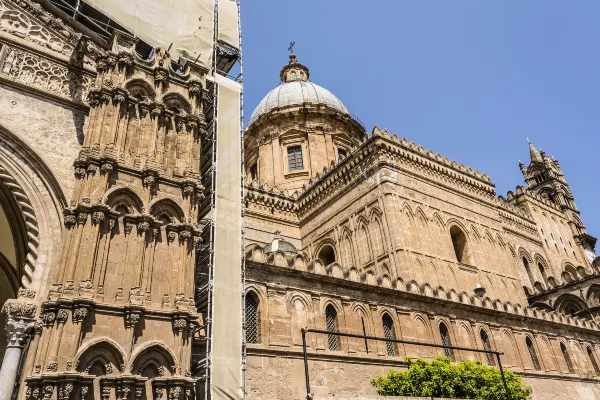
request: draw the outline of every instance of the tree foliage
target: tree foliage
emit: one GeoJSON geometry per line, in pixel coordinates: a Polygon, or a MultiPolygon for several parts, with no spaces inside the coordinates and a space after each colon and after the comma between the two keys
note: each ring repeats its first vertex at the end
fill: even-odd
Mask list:
{"type": "MultiPolygon", "coordinates": [[[[430,362],[422,358],[416,359],[407,358],[408,370],[404,371],[398,371],[390,370],[387,376],[376,377],[371,380],[371,384],[376,387],[379,395],[388,396],[429,396],[447,398],[491,400],[506,400],[506,394],[499,369],[487,366],[478,361],[465,361],[458,363],[452,363],[448,357],[439,357],[430,362]]],[[[505,370],[505,377],[511,396],[513,400],[530,400],[532,389],[522,383],[520,376],[509,370],[505,370]]]]}

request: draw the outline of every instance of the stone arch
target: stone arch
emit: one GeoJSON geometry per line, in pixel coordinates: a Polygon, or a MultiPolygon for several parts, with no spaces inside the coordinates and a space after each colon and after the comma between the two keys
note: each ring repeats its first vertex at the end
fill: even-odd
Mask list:
{"type": "Polygon", "coordinates": [[[555,310],[559,312],[567,315],[578,316],[582,317],[584,315],[580,315],[587,309],[587,304],[579,297],[575,295],[568,293],[563,293],[555,300],[554,305],[555,310]]]}
{"type": "Polygon", "coordinates": [[[302,344],[302,339],[301,328],[308,328],[311,323],[310,319],[311,301],[309,297],[304,293],[295,291],[290,294],[287,299],[287,305],[288,313],[290,316],[290,322],[291,336],[293,344],[298,345],[302,344]]]}
{"type": "Polygon", "coordinates": [[[103,362],[107,374],[118,374],[125,366],[125,354],[117,342],[107,337],[101,337],[84,344],[79,350],[75,358],[78,372],[83,372],[87,373],[92,366],[99,360],[103,362]]]}
{"type": "MultiPolygon", "coordinates": [[[[463,321],[459,321],[456,323],[457,329],[456,337],[457,339],[457,343],[462,347],[471,348],[475,348],[473,334],[471,327],[467,322],[463,321]]],[[[461,351],[461,359],[476,360],[476,355],[471,351],[461,351]]]]}
{"type": "Polygon", "coordinates": [[[314,258],[319,258],[323,263],[325,267],[337,261],[336,252],[336,247],[334,242],[330,239],[325,239],[320,242],[316,249],[314,258]]]}
{"type": "Polygon", "coordinates": [[[596,306],[600,305],[600,285],[598,284],[592,284],[588,289],[586,297],[587,302],[592,306],[596,306]]]}
{"type": "Polygon", "coordinates": [[[341,230],[339,237],[339,261],[344,268],[348,268],[355,264],[354,258],[354,254],[352,238],[352,232],[347,225],[343,225],[340,230],[341,230]]]}
{"type": "Polygon", "coordinates": [[[518,350],[514,336],[508,329],[502,329],[502,338],[504,345],[504,350],[505,356],[508,362],[507,365],[515,367],[520,367],[520,359],[518,350]]]}
{"type": "Polygon", "coordinates": [[[183,210],[180,205],[173,200],[169,198],[164,198],[160,199],[157,199],[151,202],[149,205],[150,214],[161,221],[161,216],[165,215],[172,220],[168,222],[185,222],[185,214],[183,210]]]}
{"type": "MultiPolygon", "coordinates": [[[[33,292],[29,292],[40,298],[46,293],[47,282],[52,279],[49,272],[54,271],[59,259],[63,226],[63,209],[68,206],[65,196],[57,180],[47,165],[28,145],[15,135],[0,125],[0,235],[2,242],[0,249],[0,304],[4,304],[6,300],[16,297],[21,286],[33,292]]],[[[5,329],[0,329],[0,357],[3,356],[6,343],[5,329]]],[[[4,326],[7,318],[5,314],[0,314],[0,325],[4,326]]]]}
{"type": "Polygon", "coordinates": [[[191,113],[192,108],[189,102],[185,97],[178,93],[174,92],[169,92],[164,94],[160,100],[161,100],[167,110],[171,110],[177,115],[181,115],[182,113],[187,114],[191,113]]]}
{"type": "Polygon", "coordinates": [[[268,304],[266,295],[254,285],[248,285],[244,297],[244,303],[246,327],[246,339],[248,343],[264,343],[264,333],[268,332],[268,322],[266,317],[268,304]],[[248,309],[253,301],[256,308],[254,311],[256,315],[249,315],[250,311],[248,309]],[[249,334],[250,330],[252,330],[251,334],[249,334]]]}
{"type": "Polygon", "coordinates": [[[17,274],[21,285],[32,290],[39,291],[45,267],[51,264],[53,250],[59,243],[52,244],[52,239],[57,231],[62,230],[62,210],[69,205],[60,185],[50,169],[37,153],[18,137],[1,125],[0,127],[0,151],[0,184],[6,200],[3,204],[10,202],[14,211],[14,221],[20,225],[23,251],[19,261],[21,265],[15,266],[20,270],[17,274]]]}
{"type": "Polygon", "coordinates": [[[538,347],[541,351],[540,354],[544,364],[546,370],[557,370],[556,362],[555,358],[550,341],[545,335],[539,335],[538,347]]]}
{"type": "Polygon", "coordinates": [[[117,209],[121,206],[127,208],[127,213],[130,214],[143,213],[145,210],[144,204],[139,195],[131,189],[126,187],[116,187],[107,191],[103,198],[102,202],[113,209],[117,209]]]}
{"type": "Polygon", "coordinates": [[[156,93],[154,89],[150,83],[143,79],[137,78],[133,78],[126,81],[122,85],[131,97],[139,101],[154,101],[156,97],[156,93]]]}
{"type": "Polygon", "coordinates": [[[573,281],[577,281],[580,277],[580,275],[574,265],[568,262],[564,262],[563,267],[563,276],[565,272],[569,275],[572,280],[573,281]]]}
{"type": "Polygon", "coordinates": [[[372,260],[372,255],[368,222],[365,217],[360,216],[357,225],[356,244],[358,251],[358,259],[360,260],[360,264],[363,265],[372,260]]]}
{"type": "Polygon", "coordinates": [[[131,357],[130,367],[129,369],[132,374],[137,375],[141,375],[142,371],[149,365],[154,365],[159,372],[159,376],[170,376],[176,372],[175,370],[179,365],[176,355],[162,343],[157,341],[151,341],[144,344],[134,351],[131,357]]]}
{"type": "Polygon", "coordinates": [[[455,254],[457,262],[467,264],[472,264],[473,262],[468,237],[465,231],[461,229],[459,225],[451,224],[448,231],[452,244],[455,254]]]}

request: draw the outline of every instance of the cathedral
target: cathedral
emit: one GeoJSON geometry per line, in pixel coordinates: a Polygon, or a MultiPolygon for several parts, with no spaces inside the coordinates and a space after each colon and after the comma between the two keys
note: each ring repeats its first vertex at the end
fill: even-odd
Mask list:
{"type": "MultiPolygon", "coordinates": [[[[529,143],[530,162],[519,164],[525,183],[500,196],[489,176],[376,126],[368,131],[334,94],[313,82],[309,69],[292,53],[280,73],[280,84],[267,93],[251,114],[239,141],[240,91],[226,76],[237,57],[237,48],[225,45],[215,18],[212,60],[176,58],[176,47],[151,46],[110,21],[99,28],[102,13],[78,1],[0,0],[0,324],[0,400],[295,399],[376,396],[369,379],[406,366],[405,358],[447,356],[453,361],[476,360],[499,368],[498,359],[476,351],[435,348],[392,342],[398,340],[501,352],[500,365],[519,374],[533,390],[533,400],[600,399],[600,259],[595,252],[596,238],[587,232],[559,161],[529,143]],[[380,341],[334,335],[347,333],[385,339],[380,341]],[[70,3],[79,19],[69,16],[63,4],[70,3]]],[[[224,9],[237,3],[219,0],[224,9]]]]}

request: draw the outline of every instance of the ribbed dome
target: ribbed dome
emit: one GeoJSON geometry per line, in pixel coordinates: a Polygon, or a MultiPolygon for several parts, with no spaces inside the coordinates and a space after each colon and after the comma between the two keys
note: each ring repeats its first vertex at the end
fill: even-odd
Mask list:
{"type": "Polygon", "coordinates": [[[298,252],[294,245],[282,239],[274,239],[273,242],[268,244],[263,247],[263,251],[266,253],[270,253],[276,251],[281,251],[285,253],[292,253],[297,254],[298,252]]]}
{"type": "Polygon", "coordinates": [[[305,103],[325,105],[344,113],[348,113],[348,111],[341,101],[327,89],[308,81],[292,81],[280,85],[270,91],[261,101],[252,113],[249,123],[253,123],[258,117],[264,113],[276,108],[294,105],[301,105],[305,103]]]}

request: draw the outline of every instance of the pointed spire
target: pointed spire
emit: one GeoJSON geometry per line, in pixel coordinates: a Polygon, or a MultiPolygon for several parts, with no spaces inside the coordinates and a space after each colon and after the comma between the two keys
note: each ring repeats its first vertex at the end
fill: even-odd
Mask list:
{"type": "Polygon", "coordinates": [[[529,139],[528,139],[530,154],[531,163],[532,162],[536,162],[543,163],[543,161],[542,157],[539,152],[534,146],[529,139]]]}

